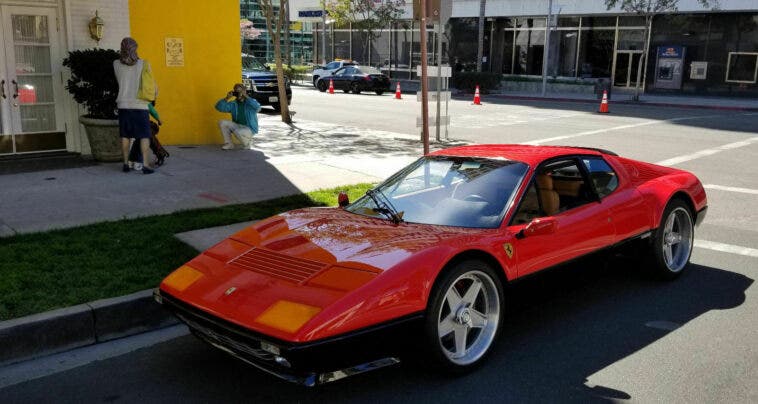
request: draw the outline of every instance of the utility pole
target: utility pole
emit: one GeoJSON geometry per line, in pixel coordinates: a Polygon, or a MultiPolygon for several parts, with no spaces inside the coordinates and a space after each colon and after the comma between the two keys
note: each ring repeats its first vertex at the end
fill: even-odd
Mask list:
{"type": "Polygon", "coordinates": [[[326,10],[322,8],[322,59],[321,57],[322,63],[321,63],[324,67],[326,64],[326,10]]]}

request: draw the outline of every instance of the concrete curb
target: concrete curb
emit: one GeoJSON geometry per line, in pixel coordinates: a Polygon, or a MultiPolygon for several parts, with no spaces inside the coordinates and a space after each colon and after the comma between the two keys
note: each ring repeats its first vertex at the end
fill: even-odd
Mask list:
{"type": "Polygon", "coordinates": [[[125,296],[95,301],[79,305],[0,322],[0,366],[3,366],[72,349],[133,335],[177,324],[177,319],[152,299],[152,288],[125,296]]]}

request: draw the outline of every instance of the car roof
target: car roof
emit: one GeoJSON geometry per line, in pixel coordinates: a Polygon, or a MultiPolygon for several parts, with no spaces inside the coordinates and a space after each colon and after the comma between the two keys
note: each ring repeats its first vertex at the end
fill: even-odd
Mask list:
{"type": "Polygon", "coordinates": [[[457,156],[491,158],[502,158],[526,163],[531,166],[535,166],[544,161],[553,158],[568,155],[592,155],[613,154],[613,153],[597,149],[578,147],[560,146],[525,145],[515,144],[483,144],[479,145],[473,145],[461,146],[439,150],[428,155],[447,156],[457,156]]]}

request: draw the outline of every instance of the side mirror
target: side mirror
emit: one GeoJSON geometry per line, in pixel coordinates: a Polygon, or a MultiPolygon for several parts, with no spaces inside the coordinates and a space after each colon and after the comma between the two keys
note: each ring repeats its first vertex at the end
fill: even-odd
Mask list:
{"type": "Polygon", "coordinates": [[[270,71],[271,69],[271,67],[267,64],[266,63],[265,68],[266,70],[270,71]]]}
{"type": "Polygon", "coordinates": [[[553,234],[557,231],[558,225],[556,219],[552,217],[543,217],[534,219],[518,234],[519,238],[530,237],[553,234]]]}
{"type": "Polygon", "coordinates": [[[347,194],[343,191],[341,191],[338,196],[338,203],[339,207],[343,208],[350,204],[349,199],[349,198],[347,194]]]}

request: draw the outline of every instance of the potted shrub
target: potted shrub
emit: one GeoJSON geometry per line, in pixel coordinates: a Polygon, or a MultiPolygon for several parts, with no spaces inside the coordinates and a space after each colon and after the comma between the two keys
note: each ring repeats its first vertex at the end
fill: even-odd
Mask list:
{"type": "Polygon", "coordinates": [[[121,144],[118,125],[116,100],[118,93],[118,84],[112,66],[113,61],[119,58],[119,52],[111,49],[88,49],[69,52],[68,56],[63,61],[63,65],[71,69],[71,77],[67,82],[66,89],[72,94],[75,101],[85,107],[87,111],[86,115],[80,116],[79,121],[84,125],[94,159],[101,161],[120,161],[122,157],[121,144]]]}

